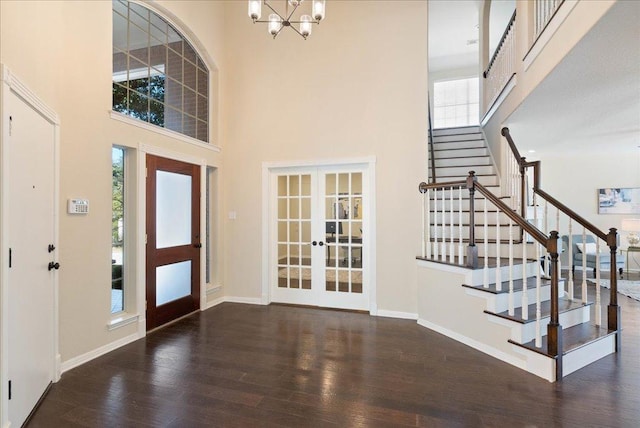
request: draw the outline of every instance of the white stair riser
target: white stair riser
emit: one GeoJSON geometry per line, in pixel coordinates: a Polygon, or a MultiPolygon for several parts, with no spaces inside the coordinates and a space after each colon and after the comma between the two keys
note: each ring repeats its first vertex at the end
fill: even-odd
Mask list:
{"type": "MultiPolygon", "coordinates": [[[[465,174],[456,175],[442,172],[441,176],[440,171],[436,171],[436,176],[437,180],[443,182],[451,182],[464,181],[468,176],[468,170],[465,174]]],[[[498,185],[499,181],[497,175],[482,175],[477,177],[477,181],[481,184],[485,186],[492,185],[498,185]]]]}
{"type": "MultiPolygon", "coordinates": [[[[460,229],[457,225],[452,228],[449,224],[443,228],[442,226],[435,227],[431,225],[430,235],[434,240],[437,235],[439,241],[440,240],[450,241],[452,236],[454,240],[459,238],[460,229]]],[[[488,239],[497,239],[497,226],[488,227],[485,232],[485,228],[481,226],[476,226],[475,233],[476,245],[484,244],[485,235],[488,239]]],[[[501,241],[506,241],[508,238],[508,226],[500,226],[500,235],[501,241]]],[[[462,226],[462,238],[464,239],[469,237],[469,230],[468,226],[462,226]]],[[[517,239],[516,231],[514,228],[514,239],[517,239]]]]}
{"type": "Polygon", "coordinates": [[[451,139],[447,141],[435,142],[433,147],[435,151],[445,151],[453,149],[467,149],[486,148],[486,144],[484,140],[480,138],[469,139],[460,141],[452,140],[451,139]]]}
{"type": "MultiPolygon", "coordinates": [[[[491,225],[496,223],[496,217],[499,217],[500,225],[508,230],[508,223],[510,219],[505,213],[487,212],[486,217],[484,212],[476,210],[474,213],[474,224],[477,226],[483,226],[486,220],[491,225]]],[[[451,222],[451,206],[450,201],[447,200],[444,207],[445,211],[443,215],[441,201],[439,201],[437,213],[430,211],[430,221],[433,227],[434,222],[441,226],[444,218],[445,224],[449,225],[451,222]]],[[[463,211],[460,213],[454,205],[453,212],[453,222],[458,225],[460,216],[461,215],[463,224],[469,224],[469,219],[470,215],[469,211],[463,211]]],[[[516,232],[516,225],[513,225],[513,229],[514,237],[516,232]]]]}
{"type": "MultiPolygon", "coordinates": [[[[475,286],[484,284],[484,269],[475,269],[471,275],[471,285],[475,286]]],[[[513,276],[516,278],[522,278],[524,265],[518,264],[513,266],[513,276]]],[[[537,268],[538,264],[534,262],[529,262],[526,266],[527,277],[535,275],[535,269],[537,268]]],[[[488,283],[496,283],[496,272],[497,268],[489,268],[487,273],[488,275],[488,283]]],[[[503,281],[509,278],[509,266],[500,266],[501,280],[503,281]]]]}
{"type": "Polygon", "coordinates": [[[450,151],[446,150],[436,150],[434,146],[434,153],[436,162],[444,157],[449,158],[475,156],[481,157],[490,155],[488,149],[484,148],[471,148],[463,150],[450,151]]]}
{"type": "Polygon", "coordinates": [[[466,134],[462,134],[440,135],[434,135],[433,141],[435,144],[443,142],[460,141],[478,140],[482,140],[483,138],[482,134],[478,133],[468,133],[466,134]]]}
{"type": "MultiPolygon", "coordinates": [[[[449,190],[445,194],[445,211],[449,212],[452,206],[455,213],[459,209],[460,203],[463,211],[468,211],[470,207],[470,199],[465,199],[459,200],[454,191],[454,196],[453,203],[451,203],[449,190]]],[[[432,213],[436,207],[438,212],[442,212],[442,195],[440,192],[436,203],[433,198],[430,199],[429,208],[432,213]]],[[[474,211],[476,215],[483,212],[484,208],[484,197],[474,197],[474,211]]],[[[492,203],[487,202],[487,210],[496,210],[492,203]]],[[[505,204],[509,205],[510,199],[502,199],[505,204]]]]}
{"type": "MultiPolygon", "coordinates": [[[[483,259],[485,252],[485,247],[483,242],[476,241],[476,245],[478,249],[479,264],[483,265],[483,259]]],[[[513,255],[514,259],[522,259],[522,244],[513,244],[513,255]]],[[[508,252],[508,245],[503,243],[500,247],[500,256],[503,261],[507,261],[509,255],[508,252]]],[[[488,243],[487,248],[489,257],[496,257],[497,255],[496,250],[497,244],[493,243],[488,243]]],[[[527,251],[527,258],[530,259],[534,258],[535,254],[532,244],[528,244],[527,251]]],[[[438,238],[438,249],[437,254],[441,256],[442,254],[442,239],[438,238]]],[[[436,254],[434,248],[435,242],[431,241],[431,252],[432,256],[436,254]]],[[[446,241],[447,248],[445,253],[449,255],[451,243],[446,241]]],[[[468,243],[464,242],[462,244],[464,254],[466,254],[468,243]]],[[[459,243],[455,242],[453,244],[454,248],[458,248],[459,243]]]]}
{"type": "MultiPolygon", "coordinates": [[[[567,329],[576,325],[590,321],[590,310],[588,305],[565,312],[559,314],[559,322],[563,329],[567,329]]],[[[519,343],[526,343],[535,339],[536,333],[535,321],[525,324],[519,324],[512,329],[512,334],[511,339],[519,343]]],[[[540,322],[541,328],[541,336],[547,336],[547,327],[550,321],[550,317],[542,317],[540,322]]]]}
{"type": "Polygon", "coordinates": [[[612,334],[592,343],[590,343],[564,355],[563,360],[563,376],[566,376],[583,367],[602,358],[615,352],[615,343],[616,335],[612,334]]]}
{"type": "MultiPolygon", "coordinates": [[[[509,307],[509,294],[507,293],[494,295],[487,300],[487,310],[496,313],[508,311],[509,307]]],[[[551,288],[549,284],[541,286],[540,290],[541,296],[541,301],[545,301],[550,299],[550,290],[551,288]]],[[[513,293],[514,304],[514,308],[521,307],[523,293],[522,289],[513,293]]],[[[537,292],[535,288],[527,288],[526,292],[528,301],[530,302],[534,302],[536,297],[537,292]]],[[[508,290],[508,284],[503,284],[503,289],[508,290]]],[[[508,275],[506,278],[502,278],[503,281],[508,280],[508,275]]],[[[517,280],[522,278],[513,278],[517,280]]]]}
{"type": "Polygon", "coordinates": [[[489,165],[473,165],[451,166],[447,166],[437,165],[436,170],[436,177],[445,176],[462,176],[467,177],[470,171],[475,171],[475,175],[479,175],[494,174],[494,170],[493,165],[487,164],[489,165]]]}
{"type": "Polygon", "coordinates": [[[457,135],[471,133],[480,133],[481,131],[479,126],[469,126],[465,127],[441,128],[433,129],[433,136],[452,135],[457,135]]]}
{"type": "Polygon", "coordinates": [[[474,165],[468,169],[473,170],[478,166],[483,165],[492,165],[491,158],[487,156],[477,156],[475,157],[463,157],[451,158],[439,159],[436,157],[435,161],[436,167],[444,167],[461,166],[474,165]]]}

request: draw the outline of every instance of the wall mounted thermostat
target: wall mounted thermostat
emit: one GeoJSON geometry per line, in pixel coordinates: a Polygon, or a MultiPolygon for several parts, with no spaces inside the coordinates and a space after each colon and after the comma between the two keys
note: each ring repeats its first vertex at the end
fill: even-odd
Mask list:
{"type": "Polygon", "coordinates": [[[88,214],[89,210],[89,201],[85,199],[68,199],[68,214],[88,214]]]}

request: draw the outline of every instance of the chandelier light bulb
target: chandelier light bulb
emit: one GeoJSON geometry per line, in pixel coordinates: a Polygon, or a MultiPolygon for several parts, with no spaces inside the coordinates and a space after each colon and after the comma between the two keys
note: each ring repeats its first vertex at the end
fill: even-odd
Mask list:
{"type": "Polygon", "coordinates": [[[311,34],[312,30],[312,21],[311,16],[307,15],[302,15],[300,19],[301,23],[300,24],[300,32],[305,39],[311,34]]]}
{"type": "Polygon", "coordinates": [[[288,0],[289,4],[294,7],[296,7],[300,5],[304,0],[288,0]]]}
{"type": "Polygon", "coordinates": [[[262,0],[249,0],[248,3],[248,14],[251,19],[255,21],[256,20],[260,19],[261,15],[261,6],[262,0]]]}
{"type": "Polygon", "coordinates": [[[321,21],[325,16],[325,0],[313,0],[312,8],[313,14],[313,18],[318,21],[321,21]]]}
{"type": "Polygon", "coordinates": [[[282,27],[282,20],[279,15],[275,14],[270,14],[269,16],[268,29],[269,33],[274,37],[278,34],[282,27]]]}

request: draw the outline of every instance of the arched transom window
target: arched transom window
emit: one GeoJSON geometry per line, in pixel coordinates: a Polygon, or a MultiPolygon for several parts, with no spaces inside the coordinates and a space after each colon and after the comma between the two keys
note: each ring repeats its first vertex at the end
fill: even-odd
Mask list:
{"type": "Polygon", "coordinates": [[[124,0],[113,0],[113,95],[112,106],[113,110],[148,123],[169,129],[205,142],[209,141],[209,73],[205,64],[192,46],[171,24],[154,12],[138,4],[124,0]]]}

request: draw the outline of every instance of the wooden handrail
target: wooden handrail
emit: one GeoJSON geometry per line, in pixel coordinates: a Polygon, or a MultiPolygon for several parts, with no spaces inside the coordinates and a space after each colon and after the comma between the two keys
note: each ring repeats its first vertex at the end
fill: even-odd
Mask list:
{"type": "Polygon", "coordinates": [[[515,159],[517,160],[518,164],[522,169],[523,165],[525,162],[525,158],[521,157],[521,156],[510,134],[510,130],[506,127],[502,127],[501,134],[506,138],[510,148],[513,154],[515,159]]]}
{"type": "Polygon", "coordinates": [[[527,221],[521,216],[516,213],[506,204],[481,184],[477,183],[474,185],[480,193],[482,193],[484,197],[490,201],[502,212],[517,224],[537,241],[546,247],[548,243],[548,237],[537,228],[527,221]]]}
{"type": "Polygon", "coordinates": [[[550,195],[546,192],[540,189],[534,189],[534,192],[542,197],[569,217],[581,225],[607,243],[607,235],[591,223],[559,201],[555,198],[550,195]]]}
{"type": "Polygon", "coordinates": [[[466,188],[467,181],[454,181],[450,182],[432,183],[428,184],[425,182],[421,182],[419,185],[419,189],[420,193],[425,193],[427,189],[435,189],[449,187],[457,187],[461,186],[464,188],[466,188]]]}
{"type": "Polygon", "coordinates": [[[428,109],[428,119],[429,135],[428,139],[429,149],[430,162],[431,166],[431,183],[436,183],[435,153],[434,152],[433,129],[432,125],[431,112],[431,105],[429,92],[427,93],[428,109]]]}
{"type": "Polygon", "coordinates": [[[497,46],[495,51],[492,56],[487,68],[483,73],[483,77],[486,78],[488,76],[492,66],[496,59],[498,54],[500,51],[510,30],[513,26],[515,21],[516,15],[516,11],[515,9],[510,20],[497,46]]]}

